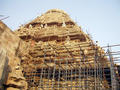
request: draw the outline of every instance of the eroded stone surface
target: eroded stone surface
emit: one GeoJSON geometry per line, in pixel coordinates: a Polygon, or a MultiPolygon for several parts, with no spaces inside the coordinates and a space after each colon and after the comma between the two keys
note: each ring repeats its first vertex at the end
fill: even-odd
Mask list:
{"type": "MultiPolygon", "coordinates": [[[[25,25],[20,27],[16,32],[15,30],[16,35],[18,35],[22,40],[26,41],[29,45],[29,47],[27,51],[21,55],[21,66],[23,67],[23,71],[26,78],[29,86],[32,88],[36,88],[40,85],[43,84],[43,86],[47,87],[47,81],[49,81],[50,85],[52,85],[52,82],[55,81],[55,83],[58,83],[58,80],[52,79],[49,80],[44,78],[43,81],[45,82],[41,83],[40,82],[40,78],[41,80],[40,73],[42,68],[47,69],[46,71],[47,71],[51,70],[52,72],[55,66],[56,71],[59,71],[60,66],[57,66],[58,63],[62,63],[61,66],[62,67],[67,69],[67,70],[71,70],[71,68],[69,66],[66,68],[65,62],[66,64],[66,59],[70,58],[68,61],[69,64],[73,64],[73,68],[72,69],[79,68],[79,67],[74,64],[74,63],[78,62],[79,64],[79,59],[77,62],[77,58],[79,58],[81,59],[85,57],[91,57],[93,58],[84,59],[88,61],[81,64],[82,69],[83,68],[86,68],[84,67],[90,68],[89,64],[92,64],[91,65],[91,68],[94,68],[95,64],[94,61],[96,50],[98,51],[97,55],[102,58],[99,61],[100,65],[104,67],[109,67],[109,62],[108,64],[107,58],[100,56],[104,54],[104,50],[94,43],[89,36],[90,35],[85,34],[79,26],[73,21],[71,19],[64,11],[53,9],[54,10],[50,10],[44,14],[38,17],[29,23],[25,25]],[[44,62],[48,62],[46,66],[44,62]],[[73,62],[71,58],[75,59],[73,62]],[[80,53],[81,51],[82,53],[82,54],[80,53]],[[88,62],[90,63],[88,64],[87,64],[88,62]],[[53,68],[51,69],[48,68],[53,68]],[[55,61],[56,59],[56,63],[55,61]]],[[[64,83],[69,85],[68,86],[70,87],[71,85],[69,81],[63,82],[62,79],[64,80],[64,78],[60,77],[61,81],[59,82],[61,86],[64,86],[64,83]]],[[[104,87],[108,85],[107,83],[105,86],[104,81],[101,84],[103,85],[103,90],[105,89],[104,87]]],[[[95,83],[92,77],[90,77],[91,83],[95,83]]],[[[77,81],[73,81],[73,83],[77,83],[77,81]]],[[[50,88],[48,89],[52,89],[52,86],[50,86],[50,88]]],[[[85,83],[85,82],[83,79],[83,83],[85,83]]],[[[49,74],[52,75],[52,74],[53,73],[49,74]]],[[[93,88],[95,87],[94,85],[93,88]]]]}
{"type": "Polygon", "coordinates": [[[13,90],[17,90],[17,89],[21,90],[22,87],[22,90],[26,90],[27,84],[25,78],[23,76],[22,71],[22,67],[20,65],[20,59],[17,55],[18,51],[19,53],[18,48],[21,48],[20,44],[24,43],[20,40],[20,38],[15,35],[14,32],[11,31],[4,23],[0,21],[0,48],[4,49],[6,52],[6,54],[9,60],[8,65],[9,67],[6,72],[8,72],[8,77],[6,77],[7,79],[6,83],[4,83],[6,87],[7,85],[8,89],[9,87],[14,88],[16,88],[13,90]]]}
{"type": "MultiPolygon", "coordinates": [[[[56,75],[55,79],[49,79],[43,78],[44,83],[40,83],[40,73],[42,69],[46,69],[46,72],[51,71],[50,75],[53,76],[52,72],[54,71],[54,67],[58,74],[60,68],[64,67],[62,68],[68,70],[68,72],[71,70],[75,70],[79,71],[79,66],[83,68],[89,68],[94,69],[94,66],[100,64],[103,68],[105,67],[109,67],[109,64],[106,57],[102,57],[103,54],[104,56],[104,50],[94,43],[89,36],[82,31],[81,27],[78,26],[64,11],[60,10],[53,9],[51,10],[50,10],[44,14],[38,17],[29,23],[21,27],[13,33],[6,25],[1,22],[0,23],[0,47],[1,47],[7,52],[7,56],[9,60],[8,67],[9,65],[8,72],[8,76],[5,85],[7,88],[7,90],[27,90],[38,89],[39,84],[40,85],[47,87],[47,82],[45,81],[49,81],[50,86],[51,85],[49,89],[52,90],[53,86],[52,85],[53,81],[58,85],[57,83],[62,86],[66,85],[69,87],[73,86],[69,80],[65,82],[63,81],[66,79],[61,76],[59,79],[57,74],[56,75]],[[95,65],[95,60],[96,50],[97,52],[97,56],[101,57],[95,65]],[[80,60],[84,60],[84,57],[88,57],[82,62],[85,62],[80,65],[75,64],[80,63],[80,60]],[[66,60],[69,65],[66,66],[66,60]],[[73,65],[72,69],[70,65],[71,64],[73,65]],[[59,68],[59,63],[62,66],[60,67],[59,68]],[[57,82],[60,78],[61,81],[57,82]],[[87,58],[89,57],[93,57],[91,58],[87,58]]],[[[110,88],[106,80],[104,78],[101,83],[102,90],[106,90],[110,88]]],[[[94,77],[90,76],[89,75],[87,79],[91,82],[88,82],[91,87],[91,89],[89,90],[93,90],[95,81],[94,82],[94,77]]],[[[79,83],[79,79],[77,79],[72,82],[74,86],[79,83]]],[[[85,77],[81,79],[83,80],[80,84],[85,85],[86,78],[85,77]]],[[[96,78],[96,79],[99,83],[100,78],[96,78]]],[[[70,77],[75,76],[75,73],[74,75],[70,75],[72,76],[70,77]]],[[[73,90],[76,90],[76,88],[73,88],[73,90]]],[[[39,89],[42,90],[40,87],[39,89]]],[[[44,90],[48,90],[48,87],[47,89],[44,90]]],[[[56,87],[53,88],[56,89],[56,87]]]]}

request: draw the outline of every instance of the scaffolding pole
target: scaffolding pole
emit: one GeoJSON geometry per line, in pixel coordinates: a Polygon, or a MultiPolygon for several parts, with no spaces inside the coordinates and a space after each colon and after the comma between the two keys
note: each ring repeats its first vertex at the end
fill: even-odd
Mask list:
{"type": "Polygon", "coordinates": [[[110,62],[110,66],[111,78],[111,89],[113,90],[117,90],[117,83],[116,79],[115,70],[114,66],[113,57],[111,53],[111,49],[108,44],[108,50],[107,50],[110,62]]]}

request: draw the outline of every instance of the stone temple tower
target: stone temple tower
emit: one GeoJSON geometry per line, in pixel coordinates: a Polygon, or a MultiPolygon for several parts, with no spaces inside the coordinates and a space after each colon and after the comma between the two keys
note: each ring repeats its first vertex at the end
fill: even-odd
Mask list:
{"type": "Polygon", "coordinates": [[[23,69],[23,73],[26,80],[28,84],[28,89],[31,90],[84,90],[109,90],[110,87],[108,82],[104,76],[104,68],[109,68],[109,63],[107,59],[104,55],[104,50],[94,43],[88,35],[82,31],[81,27],[80,27],[72,20],[71,19],[68,14],[67,15],[64,11],[57,9],[52,9],[41,15],[36,18],[29,23],[25,25],[20,27],[19,29],[15,31],[16,35],[20,37],[21,39],[27,43],[27,48],[22,50],[18,54],[18,55],[21,59],[21,65],[23,69]]]}

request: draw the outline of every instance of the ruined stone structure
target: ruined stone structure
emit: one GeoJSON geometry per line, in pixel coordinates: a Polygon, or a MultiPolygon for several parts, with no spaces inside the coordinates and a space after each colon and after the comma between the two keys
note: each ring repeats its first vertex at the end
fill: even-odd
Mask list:
{"type": "MultiPolygon", "coordinates": [[[[18,88],[21,89],[25,89],[27,88],[27,84],[25,79],[22,73],[22,68],[20,64],[20,59],[17,55],[18,51],[19,48],[19,50],[24,48],[26,46],[24,41],[24,44],[23,42],[20,38],[15,35],[15,33],[10,30],[4,23],[0,21],[0,67],[1,71],[0,71],[2,78],[0,78],[1,82],[0,83],[1,85],[6,87],[7,89],[8,90],[18,90],[18,88]],[[3,72],[2,70],[3,68],[3,72]]],[[[4,90],[3,88],[1,89],[0,87],[0,90],[4,90]]]]}
{"type": "Polygon", "coordinates": [[[110,64],[107,57],[106,58],[105,53],[103,49],[92,41],[88,34],[84,33],[80,27],[73,21],[71,19],[64,11],[56,9],[53,9],[48,11],[42,15],[34,19],[34,20],[29,23],[22,26],[17,30],[14,32],[5,29],[7,28],[8,29],[1,21],[1,25],[5,26],[3,27],[5,28],[0,29],[0,38],[4,39],[0,43],[1,46],[6,50],[8,54],[7,56],[9,60],[8,67],[9,65],[9,70],[7,75],[8,78],[4,84],[7,89],[8,90],[89,90],[110,90],[111,86],[111,84],[109,80],[107,80],[105,73],[105,69],[109,70],[110,68],[110,64]]]}
{"type": "Polygon", "coordinates": [[[64,11],[60,10],[53,9],[38,17],[29,23],[24,26],[23,26],[15,32],[20,38],[30,44],[28,53],[24,53],[21,57],[21,65],[23,68],[24,76],[25,76],[29,86],[29,89],[34,88],[43,88],[46,90],[49,88],[50,90],[54,89],[58,89],[63,90],[63,89],[67,90],[72,88],[73,90],[80,89],[84,89],[84,90],[88,88],[91,90],[96,87],[97,88],[101,88],[104,90],[108,90],[106,89],[110,87],[105,83],[107,81],[105,80],[100,81],[103,76],[99,77],[96,76],[96,82],[94,82],[94,68],[95,68],[99,67],[102,71],[97,73],[103,73],[102,69],[106,67],[109,67],[109,64],[107,60],[104,56],[104,52],[99,46],[95,45],[88,35],[84,33],[78,25],[74,22],[71,19],[64,11]],[[87,69],[92,68],[87,72],[91,74],[90,75],[86,75],[84,70],[89,70],[87,69]],[[97,82],[102,85],[94,86],[96,85],[93,84],[97,82]],[[96,58],[97,60],[95,61],[95,55],[97,51],[97,57],[99,57],[100,58],[96,58]],[[88,87],[86,86],[85,88],[85,83],[88,83],[88,87]]]}

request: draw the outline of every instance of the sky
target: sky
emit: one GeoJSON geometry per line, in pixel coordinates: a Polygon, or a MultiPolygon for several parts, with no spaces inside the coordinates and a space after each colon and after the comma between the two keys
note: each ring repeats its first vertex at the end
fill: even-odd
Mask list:
{"type": "MultiPolygon", "coordinates": [[[[81,26],[83,31],[90,34],[92,38],[94,41],[98,41],[101,46],[106,46],[109,42],[110,46],[112,44],[120,44],[120,0],[0,0],[0,15],[4,15],[5,17],[9,16],[10,17],[2,21],[7,25],[7,26],[13,30],[13,31],[19,28],[20,25],[25,24],[29,22],[38,16],[42,15],[41,14],[46,12],[47,10],[57,8],[57,9],[61,9],[68,13],[73,20],[80,26],[81,26]]],[[[1,16],[0,18],[2,18],[1,16]]]]}

